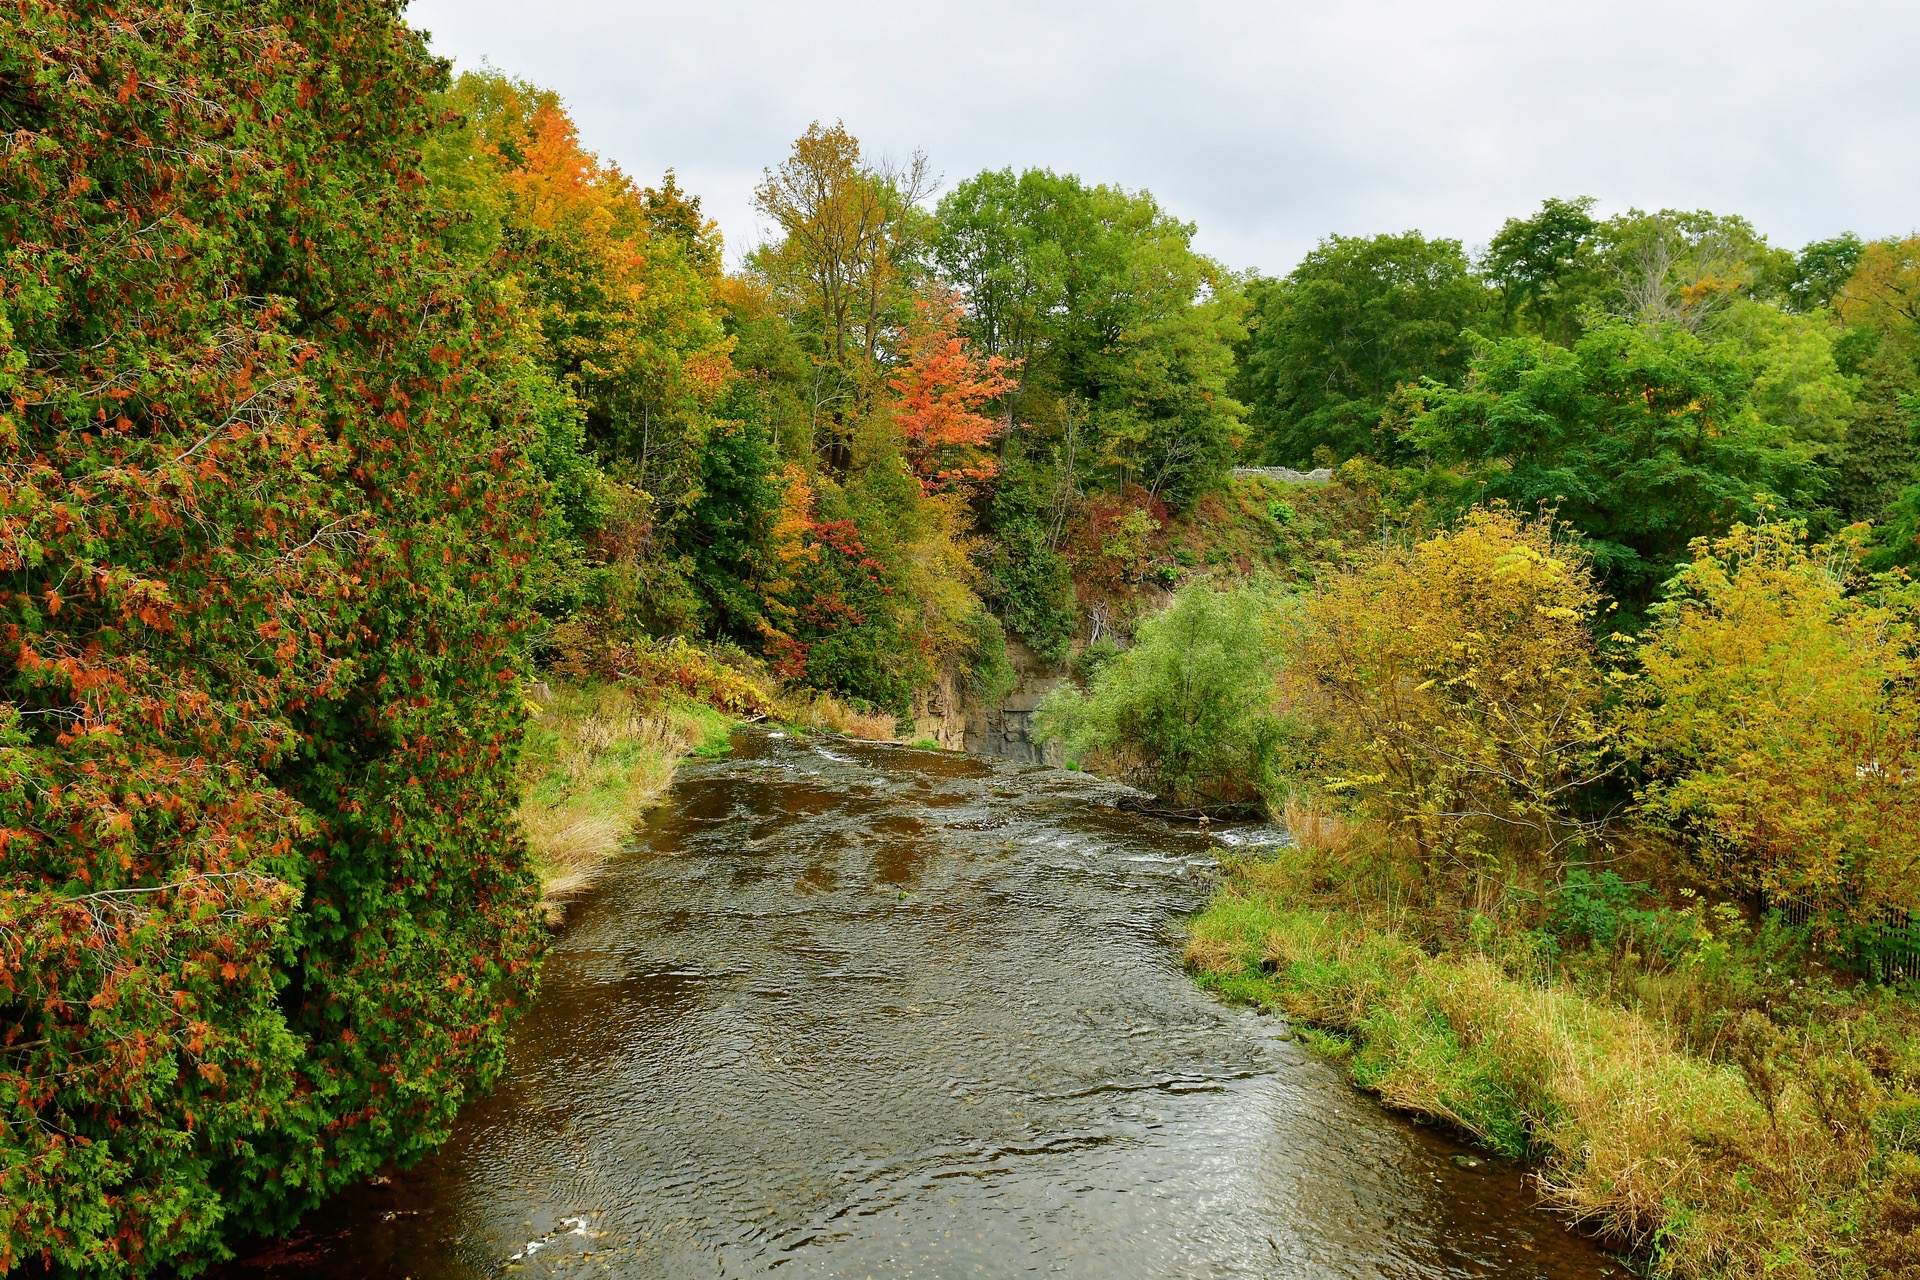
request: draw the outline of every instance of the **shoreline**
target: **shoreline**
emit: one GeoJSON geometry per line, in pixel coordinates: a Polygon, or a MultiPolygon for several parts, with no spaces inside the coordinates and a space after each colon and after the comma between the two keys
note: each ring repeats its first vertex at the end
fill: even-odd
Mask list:
{"type": "Polygon", "coordinates": [[[688,756],[718,757],[728,754],[733,729],[765,720],[797,733],[826,733],[861,740],[902,742],[881,732],[893,729],[892,719],[856,712],[828,695],[816,693],[778,705],[776,716],[746,719],[681,694],[636,689],[611,680],[568,680],[549,677],[538,686],[544,696],[530,700],[531,717],[519,770],[521,800],[516,813],[528,845],[529,865],[542,884],[538,908],[551,928],[562,924],[568,905],[593,887],[608,864],[631,846],[638,823],[662,799],[688,756]]]}
{"type": "MultiPolygon", "coordinates": [[[[1486,937],[1456,946],[1423,947],[1393,913],[1315,886],[1312,853],[1295,847],[1251,857],[1222,855],[1220,888],[1190,920],[1185,963],[1198,984],[1225,999],[1282,1013],[1305,1043],[1390,1108],[1445,1123],[1495,1155],[1525,1160],[1544,1203],[1647,1275],[1670,1277],[1867,1277],[1900,1273],[1908,1240],[1900,1205],[1911,1216],[1920,1163],[1885,1117],[1920,1109],[1896,1082],[1919,1045],[1890,997],[1849,996],[1858,1033],[1873,1032],[1897,1059],[1890,1076],[1863,1044],[1854,1055],[1837,1053],[1810,1032],[1761,1018],[1772,1041],[1763,1064],[1737,1043],[1711,1058],[1696,1051],[1653,1010],[1598,997],[1539,957],[1520,954],[1525,940],[1486,937]]],[[[1704,981],[1682,971],[1671,984],[1704,981]]],[[[1744,1020],[1737,1035],[1758,1035],[1744,1020]]]]}

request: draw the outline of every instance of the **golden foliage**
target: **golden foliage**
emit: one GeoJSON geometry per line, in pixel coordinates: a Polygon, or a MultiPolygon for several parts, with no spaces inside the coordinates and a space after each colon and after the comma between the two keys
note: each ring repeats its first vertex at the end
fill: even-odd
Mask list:
{"type": "Polygon", "coordinates": [[[1834,298],[1834,309],[1847,325],[1866,325],[1904,338],[1910,347],[1920,343],[1920,235],[1897,241],[1875,241],[1865,246],[1851,279],[1834,298]]]}
{"type": "Polygon", "coordinates": [[[1846,590],[1858,532],[1812,546],[1798,521],[1735,527],[1726,537],[1695,543],[1695,559],[1676,578],[1654,629],[1639,649],[1643,672],[1627,720],[1628,742],[1652,775],[1642,797],[1645,817],[1686,840],[1708,880],[1725,892],[1807,901],[1860,918],[1920,901],[1919,703],[1914,696],[1920,603],[1912,587],[1889,583],[1855,595],[1846,590]]]}
{"type": "Polygon", "coordinates": [[[1291,663],[1282,679],[1282,701],[1316,727],[1325,788],[1390,821],[1412,846],[1427,876],[1470,882],[1476,893],[1519,869],[1546,870],[1590,831],[1572,814],[1571,799],[1601,774],[1609,731],[1602,714],[1603,674],[1595,658],[1591,626],[1603,603],[1592,573],[1573,550],[1557,542],[1551,524],[1499,509],[1474,511],[1461,526],[1408,548],[1384,546],[1356,568],[1329,576],[1309,603],[1291,663]]]}

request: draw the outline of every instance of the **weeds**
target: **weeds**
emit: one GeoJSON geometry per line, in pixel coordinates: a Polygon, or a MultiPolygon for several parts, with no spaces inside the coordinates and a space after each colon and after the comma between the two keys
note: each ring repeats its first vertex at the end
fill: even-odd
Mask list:
{"type": "Polygon", "coordinates": [[[1920,1013],[1884,989],[1840,986],[1792,952],[1791,930],[1698,903],[1662,911],[1632,882],[1609,871],[1577,880],[1543,927],[1489,914],[1442,929],[1434,916],[1397,901],[1367,853],[1371,835],[1302,805],[1295,814],[1299,846],[1270,857],[1230,864],[1222,893],[1193,923],[1186,958],[1203,984],[1229,997],[1285,1011],[1390,1106],[1447,1120],[1494,1150],[1539,1161],[1538,1183],[1546,1202],[1615,1244],[1640,1253],[1654,1275],[1680,1277],[1863,1277],[1920,1273],[1920,1013]]]}

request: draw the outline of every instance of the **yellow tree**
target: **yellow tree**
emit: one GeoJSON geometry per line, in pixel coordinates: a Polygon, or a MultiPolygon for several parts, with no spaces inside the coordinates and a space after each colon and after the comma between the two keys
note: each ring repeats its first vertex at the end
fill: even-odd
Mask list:
{"type": "Polygon", "coordinates": [[[1319,749],[1327,788],[1393,824],[1411,844],[1421,869],[1436,889],[1450,882],[1472,889],[1477,905],[1489,905],[1510,875],[1556,871],[1568,849],[1595,833],[1578,815],[1578,793],[1605,773],[1604,675],[1595,658],[1591,627],[1603,604],[1592,571],[1544,520],[1528,521],[1505,509],[1472,511],[1461,526],[1408,548],[1383,547],[1367,563],[1325,581],[1307,606],[1296,651],[1282,678],[1282,700],[1325,733],[1319,749]]]}
{"type": "Polygon", "coordinates": [[[840,123],[827,128],[816,122],[795,142],[788,158],[766,174],[755,195],[756,206],[778,229],[782,239],[754,254],[753,267],[787,303],[791,320],[812,343],[815,368],[810,391],[813,430],[828,427],[825,449],[829,465],[842,472],[851,462],[847,425],[879,388],[877,375],[889,335],[902,325],[915,281],[913,267],[923,214],[917,206],[932,190],[925,156],[916,154],[905,169],[871,165],[863,158],[859,144],[840,123]]]}
{"type": "Polygon", "coordinates": [[[1640,651],[1642,670],[1627,723],[1628,741],[1651,775],[1641,797],[1645,819],[1683,840],[1704,876],[1724,891],[1816,906],[1829,920],[1920,906],[1920,806],[1916,645],[1920,640],[1920,602],[1911,586],[1889,582],[1855,595],[1846,590],[1858,528],[1834,542],[1812,545],[1799,521],[1737,526],[1722,538],[1698,541],[1640,651]]]}
{"type": "Polygon", "coordinates": [[[1834,298],[1834,309],[1847,325],[1867,325],[1893,336],[1911,352],[1920,347],[1920,234],[1900,241],[1875,241],[1865,246],[1851,278],[1834,298]]]}

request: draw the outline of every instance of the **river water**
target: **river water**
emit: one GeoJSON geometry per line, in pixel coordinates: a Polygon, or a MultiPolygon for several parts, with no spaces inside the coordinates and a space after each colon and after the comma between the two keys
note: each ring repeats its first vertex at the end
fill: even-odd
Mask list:
{"type": "Polygon", "coordinates": [[[492,1276],[737,1277],[1503,1277],[1571,1280],[1627,1273],[1537,1209],[1517,1170],[1468,1158],[1463,1147],[1390,1115],[1291,1040],[1282,1020],[1216,1002],[1179,968],[1180,918],[1204,902],[1217,839],[1116,810],[1111,789],[1077,774],[899,748],[742,732],[729,759],[689,763],[629,855],[574,912],[497,1091],[464,1111],[453,1140],[433,1159],[329,1205],[295,1238],[231,1267],[233,1276],[366,1276],[436,1280],[492,1276]]]}

